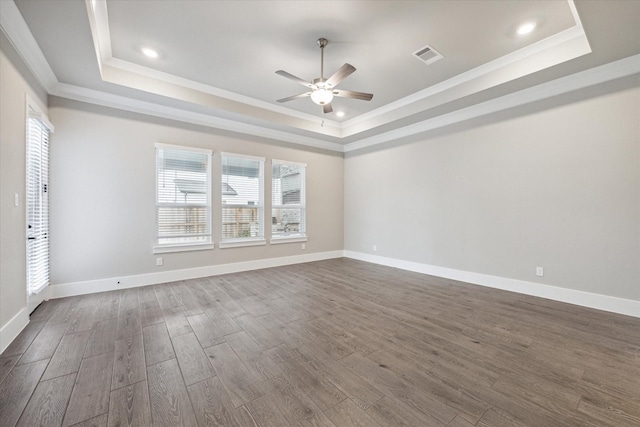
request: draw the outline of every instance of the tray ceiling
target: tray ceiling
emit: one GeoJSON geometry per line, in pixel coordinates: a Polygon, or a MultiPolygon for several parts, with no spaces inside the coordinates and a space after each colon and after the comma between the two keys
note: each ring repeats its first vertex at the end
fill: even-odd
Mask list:
{"type": "MultiPolygon", "coordinates": [[[[638,2],[578,2],[564,0],[522,1],[252,1],[108,1],[17,0],[15,4],[30,34],[52,74],[45,85],[52,94],[249,133],[341,151],[344,145],[381,142],[420,131],[420,124],[572,74],[640,53],[637,20],[640,16],[638,2]],[[343,89],[374,93],[372,102],[334,98],[333,113],[325,114],[309,98],[278,105],[274,100],[304,92],[305,88],[274,73],[281,68],[308,81],[320,76],[320,51],[315,42],[320,36],[330,40],[325,50],[325,78],[347,61],[358,69],[338,86],[343,89]],[[429,66],[412,55],[428,43],[445,57],[429,66]],[[516,34],[517,27],[525,22],[536,22],[536,29],[523,37],[516,34]],[[141,47],[151,47],[159,52],[159,58],[151,59],[142,54],[141,47]],[[594,50],[604,40],[619,43],[611,50],[594,50]]],[[[5,32],[14,34],[19,24],[2,25],[5,32]]],[[[2,15],[12,16],[6,3],[2,15]]]]}

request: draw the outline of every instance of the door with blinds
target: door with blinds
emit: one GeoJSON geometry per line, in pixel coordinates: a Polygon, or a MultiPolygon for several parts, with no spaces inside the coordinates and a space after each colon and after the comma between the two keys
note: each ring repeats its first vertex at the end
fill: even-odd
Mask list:
{"type": "Polygon", "coordinates": [[[27,242],[26,247],[27,251],[26,256],[28,308],[30,313],[42,302],[48,298],[49,274],[49,135],[53,128],[44,115],[30,110],[27,120],[26,173],[26,222],[27,226],[26,235],[27,242]]]}

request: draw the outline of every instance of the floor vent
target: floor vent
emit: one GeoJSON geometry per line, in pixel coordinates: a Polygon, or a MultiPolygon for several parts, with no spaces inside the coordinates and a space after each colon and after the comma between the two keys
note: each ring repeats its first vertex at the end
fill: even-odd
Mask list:
{"type": "Polygon", "coordinates": [[[441,54],[433,48],[428,45],[413,53],[413,55],[422,61],[426,64],[429,65],[443,58],[443,55],[441,54]]]}

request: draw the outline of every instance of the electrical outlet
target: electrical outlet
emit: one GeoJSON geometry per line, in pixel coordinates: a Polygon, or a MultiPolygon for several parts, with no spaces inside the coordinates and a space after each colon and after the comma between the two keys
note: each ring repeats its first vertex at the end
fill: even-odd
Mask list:
{"type": "Polygon", "coordinates": [[[536,275],[541,277],[545,275],[544,274],[543,267],[536,267],[536,275]]]}
{"type": "Polygon", "coordinates": [[[303,250],[307,249],[306,248],[306,244],[304,243],[302,243],[301,248],[303,250]]]}
{"type": "Polygon", "coordinates": [[[163,264],[163,258],[161,257],[157,257],[156,260],[156,265],[158,266],[162,266],[163,264]]]}
{"type": "Polygon", "coordinates": [[[373,246],[373,250],[374,252],[377,251],[377,245],[374,244],[373,246]]]}

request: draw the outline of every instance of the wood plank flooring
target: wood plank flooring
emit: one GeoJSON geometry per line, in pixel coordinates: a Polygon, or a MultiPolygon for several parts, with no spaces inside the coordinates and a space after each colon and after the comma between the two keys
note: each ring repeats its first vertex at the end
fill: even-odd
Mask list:
{"type": "Polygon", "coordinates": [[[0,426],[277,426],[443,426],[458,427],[481,426],[640,426],[640,319],[623,316],[346,259],[331,260],[47,301],[32,314],[30,323],[0,357],[0,426]]]}

